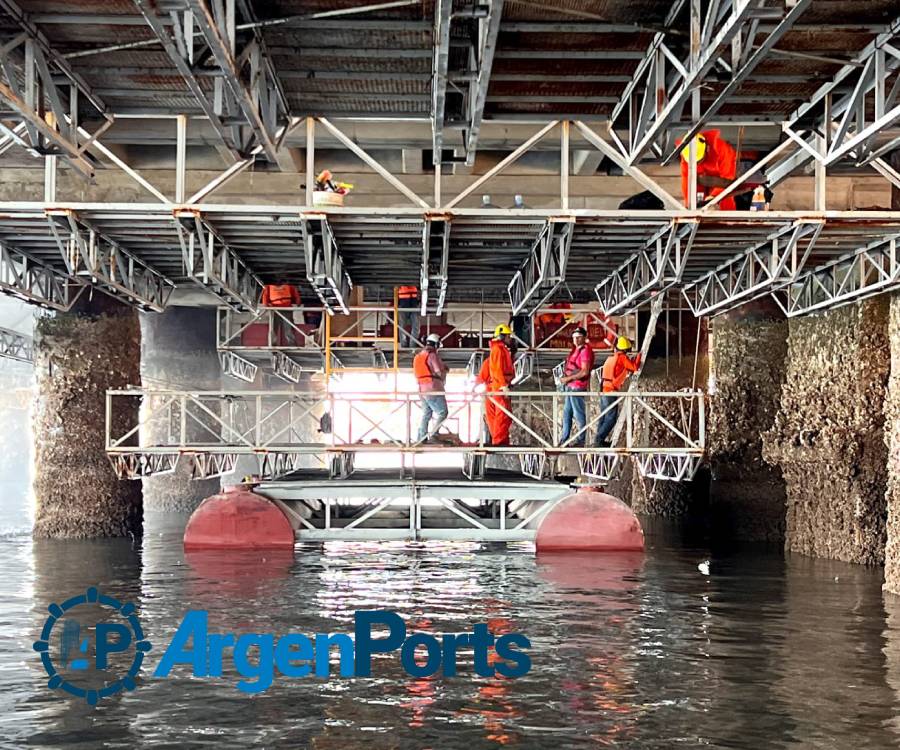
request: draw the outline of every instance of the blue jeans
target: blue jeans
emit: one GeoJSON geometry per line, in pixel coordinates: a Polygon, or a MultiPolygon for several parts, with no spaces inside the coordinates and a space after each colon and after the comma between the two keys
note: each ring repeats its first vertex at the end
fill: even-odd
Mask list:
{"type": "Polygon", "coordinates": [[[608,407],[613,406],[601,418],[597,428],[597,432],[595,437],[594,446],[599,447],[601,443],[605,441],[615,426],[618,415],[618,405],[614,396],[601,396],[600,405],[601,412],[608,407]]]}
{"type": "Polygon", "coordinates": [[[418,300],[411,300],[414,306],[408,307],[403,307],[402,301],[398,314],[398,332],[399,346],[402,348],[414,348],[419,345],[415,342],[419,335],[419,313],[417,305],[418,300]]]}
{"type": "Polygon", "coordinates": [[[448,415],[448,408],[446,399],[443,393],[436,393],[428,394],[422,393],[422,402],[423,412],[417,439],[420,442],[435,435],[448,415]],[[436,419],[433,430],[429,431],[429,425],[433,415],[436,419]]]}
{"type": "MultiPolygon", "coordinates": [[[[584,447],[586,436],[585,430],[586,422],[586,400],[584,396],[572,395],[565,398],[563,417],[563,427],[559,445],[564,445],[571,435],[573,416],[578,428],[578,432],[574,440],[569,447],[584,447]]],[[[572,393],[584,393],[583,389],[575,389],[566,384],[565,391],[572,393]]]]}

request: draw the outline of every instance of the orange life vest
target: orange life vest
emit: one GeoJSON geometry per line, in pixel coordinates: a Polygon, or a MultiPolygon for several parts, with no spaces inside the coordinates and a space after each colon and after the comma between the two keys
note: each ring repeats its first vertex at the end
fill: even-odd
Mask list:
{"type": "Polygon", "coordinates": [[[278,307],[300,306],[301,302],[299,291],[295,286],[289,284],[273,285],[264,285],[261,303],[263,306],[278,307]]]}
{"type": "Polygon", "coordinates": [[[639,365],[640,359],[640,355],[636,356],[635,360],[631,360],[628,356],[621,352],[616,352],[608,357],[604,363],[602,370],[602,392],[612,392],[619,391],[630,373],[636,371],[639,365]]]}
{"type": "Polygon", "coordinates": [[[401,286],[398,290],[398,299],[416,299],[418,296],[418,290],[416,286],[401,286]]]}
{"type": "Polygon", "coordinates": [[[428,365],[428,357],[430,353],[427,349],[423,349],[414,357],[413,366],[414,373],[419,383],[431,382],[436,379],[441,380],[441,378],[437,378],[428,365]]]}

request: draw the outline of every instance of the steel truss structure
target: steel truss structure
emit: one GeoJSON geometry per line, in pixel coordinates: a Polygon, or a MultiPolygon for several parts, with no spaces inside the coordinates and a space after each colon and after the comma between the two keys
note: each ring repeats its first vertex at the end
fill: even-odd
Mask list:
{"type": "Polygon", "coordinates": [[[0,328],[0,357],[28,363],[33,362],[33,342],[31,337],[12,330],[4,328],[0,328]]]}
{"type": "Polygon", "coordinates": [[[288,103],[258,28],[244,48],[237,51],[237,10],[250,22],[256,20],[251,3],[246,0],[230,0],[208,3],[204,0],[188,0],[166,4],[167,18],[158,15],[158,4],[149,0],[133,0],[197,101],[222,143],[223,150],[237,162],[255,151],[273,162],[277,161],[278,127],[287,120],[288,103]],[[211,57],[219,68],[210,93],[197,76],[198,63],[211,57]]]}
{"type": "Polygon", "coordinates": [[[330,315],[338,311],[348,314],[348,300],[353,285],[349,275],[344,268],[344,263],[338,248],[335,237],[327,217],[323,216],[305,218],[301,221],[307,273],[307,279],[330,315]]]}
{"type": "MultiPolygon", "coordinates": [[[[412,337],[413,350],[399,347],[398,312],[394,306],[349,306],[350,320],[342,323],[327,318],[323,307],[260,308],[253,313],[239,313],[229,308],[219,308],[217,322],[217,346],[220,352],[228,352],[259,365],[271,365],[276,376],[291,383],[298,383],[302,372],[326,372],[330,375],[351,371],[373,371],[385,375],[411,365],[413,353],[432,332],[438,333],[442,343],[441,356],[449,366],[463,368],[473,377],[477,374],[496,326],[509,320],[509,310],[499,304],[472,305],[447,303],[440,316],[431,314],[420,319],[420,331],[412,337]],[[302,322],[310,319],[318,321],[315,325],[302,322]]],[[[609,350],[615,335],[625,335],[634,340],[638,339],[637,320],[634,315],[611,318],[599,312],[596,305],[574,305],[568,308],[542,307],[514,333],[521,350],[515,360],[517,385],[527,381],[539,367],[563,358],[571,344],[571,333],[577,325],[587,329],[598,356],[609,350]]]]}
{"type": "Polygon", "coordinates": [[[222,303],[237,311],[255,309],[259,303],[262,290],[262,282],[246,265],[235,250],[226,244],[195,210],[175,210],[176,224],[186,275],[198,285],[220,299],[222,303]]]}
{"type": "Polygon", "coordinates": [[[3,243],[0,243],[0,291],[23,301],[45,308],[61,311],[69,311],[87,286],[82,279],[77,279],[49,265],[43,263],[3,243]]]}
{"type": "Polygon", "coordinates": [[[564,281],[572,237],[574,222],[570,219],[561,220],[550,219],[546,223],[531,248],[527,256],[509,284],[508,291],[513,315],[533,315],[535,311],[546,304],[564,281]]]}
{"type": "Polygon", "coordinates": [[[140,259],[123,248],[119,244],[100,233],[90,222],[69,209],[50,209],[46,214],[51,233],[56,242],[70,277],[81,278],[100,287],[105,293],[141,309],[160,312],[164,309],[175,286],[174,282],[153,269],[140,259]]]}
{"type": "Polygon", "coordinates": [[[112,125],[113,119],[106,104],[74,69],[70,63],[52,47],[48,39],[14,0],[1,0],[0,11],[19,27],[20,33],[0,48],[0,97],[21,119],[22,128],[1,127],[6,136],[35,156],[59,156],[85,177],[93,177],[95,163],[88,150],[97,137],[112,125]],[[82,118],[100,121],[92,135],[81,127],[82,118]]]}
{"type": "MultiPolygon", "coordinates": [[[[596,468],[586,472],[584,466],[611,465],[593,456],[664,455],[702,457],[705,447],[704,398],[701,392],[647,393],[641,392],[613,394],[613,404],[590,415],[586,429],[589,433],[610,408],[619,410],[623,441],[614,448],[585,448],[574,444],[582,435],[573,435],[565,442],[560,441],[561,417],[566,393],[512,392],[512,409],[499,405],[510,417],[519,438],[515,446],[485,446],[482,426],[482,405],[492,394],[447,393],[450,411],[447,423],[467,446],[417,442],[416,433],[421,416],[420,395],[408,393],[342,393],[325,395],[300,391],[179,392],[130,389],[107,392],[107,413],[125,413],[119,408],[143,399],[145,406],[140,417],[120,433],[108,427],[106,447],[111,456],[191,455],[276,455],[262,467],[274,470],[296,466],[285,459],[290,455],[324,458],[332,476],[345,477],[353,473],[353,456],[371,453],[398,455],[434,453],[465,453],[464,473],[472,478],[483,476],[487,456],[517,458],[525,475],[543,478],[554,476],[556,459],[566,454],[581,457],[583,473],[596,476],[596,468]],[[141,444],[140,435],[151,424],[165,425],[168,429],[150,433],[167,435],[152,444],[141,444]],[[332,414],[333,428],[327,436],[312,429],[320,414],[332,414]],[[652,443],[645,437],[649,423],[660,436],[652,443]],[[679,418],[666,417],[666,413],[679,413],[679,418]]],[[[149,459],[129,465],[138,467],[145,476],[153,467],[149,459]]],[[[601,394],[585,393],[591,412],[601,394]]],[[[195,469],[199,476],[208,475],[212,465],[207,462],[195,469]]],[[[679,467],[679,462],[654,462],[654,467],[679,467]]]]}
{"type": "Polygon", "coordinates": [[[539,521],[571,491],[565,484],[514,479],[482,479],[473,481],[423,476],[398,480],[394,479],[364,478],[358,475],[337,483],[314,477],[261,482],[253,490],[271,499],[282,508],[294,527],[297,541],[358,540],[384,540],[533,541],[539,521]]]}

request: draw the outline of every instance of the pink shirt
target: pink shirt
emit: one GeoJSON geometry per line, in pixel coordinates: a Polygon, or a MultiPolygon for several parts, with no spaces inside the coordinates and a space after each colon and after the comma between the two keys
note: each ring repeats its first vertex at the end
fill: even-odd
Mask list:
{"type": "Polygon", "coordinates": [[[587,375],[582,379],[569,381],[567,385],[570,389],[581,390],[585,390],[589,387],[590,374],[594,361],[594,356],[592,348],[587,343],[579,347],[573,347],[566,360],[564,371],[566,375],[570,375],[587,366],[587,375]]]}

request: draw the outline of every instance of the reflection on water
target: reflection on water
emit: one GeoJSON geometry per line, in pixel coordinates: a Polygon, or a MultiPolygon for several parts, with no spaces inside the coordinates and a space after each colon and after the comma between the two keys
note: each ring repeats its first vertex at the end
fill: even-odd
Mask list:
{"type": "Polygon", "coordinates": [[[759,553],[712,557],[707,549],[651,548],[646,555],[534,555],[530,547],[453,544],[336,544],[302,549],[293,557],[268,552],[183,554],[178,529],[150,528],[142,548],[120,540],[89,542],[31,542],[26,536],[0,538],[0,745],[76,748],[166,746],[190,747],[391,748],[590,747],[879,748],[897,745],[900,702],[900,603],[882,598],[880,573],[846,565],[759,553]],[[97,585],[119,600],[135,602],[154,649],[149,661],[151,669],[188,608],[209,610],[211,632],[348,632],[356,609],[386,608],[398,611],[413,629],[437,633],[466,631],[476,622],[488,622],[493,633],[524,632],[532,641],[533,670],[521,679],[480,678],[472,673],[471,652],[462,654],[457,678],[410,679],[391,656],[376,658],[371,679],[278,679],[267,692],[251,697],[236,691],[233,666],[218,680],[197,680],[179,666],[167,681],[143,676],[137,691],[108,698],[97,709],[45,689],[46,677],[31,647],[50,603],[97,585]]]}

